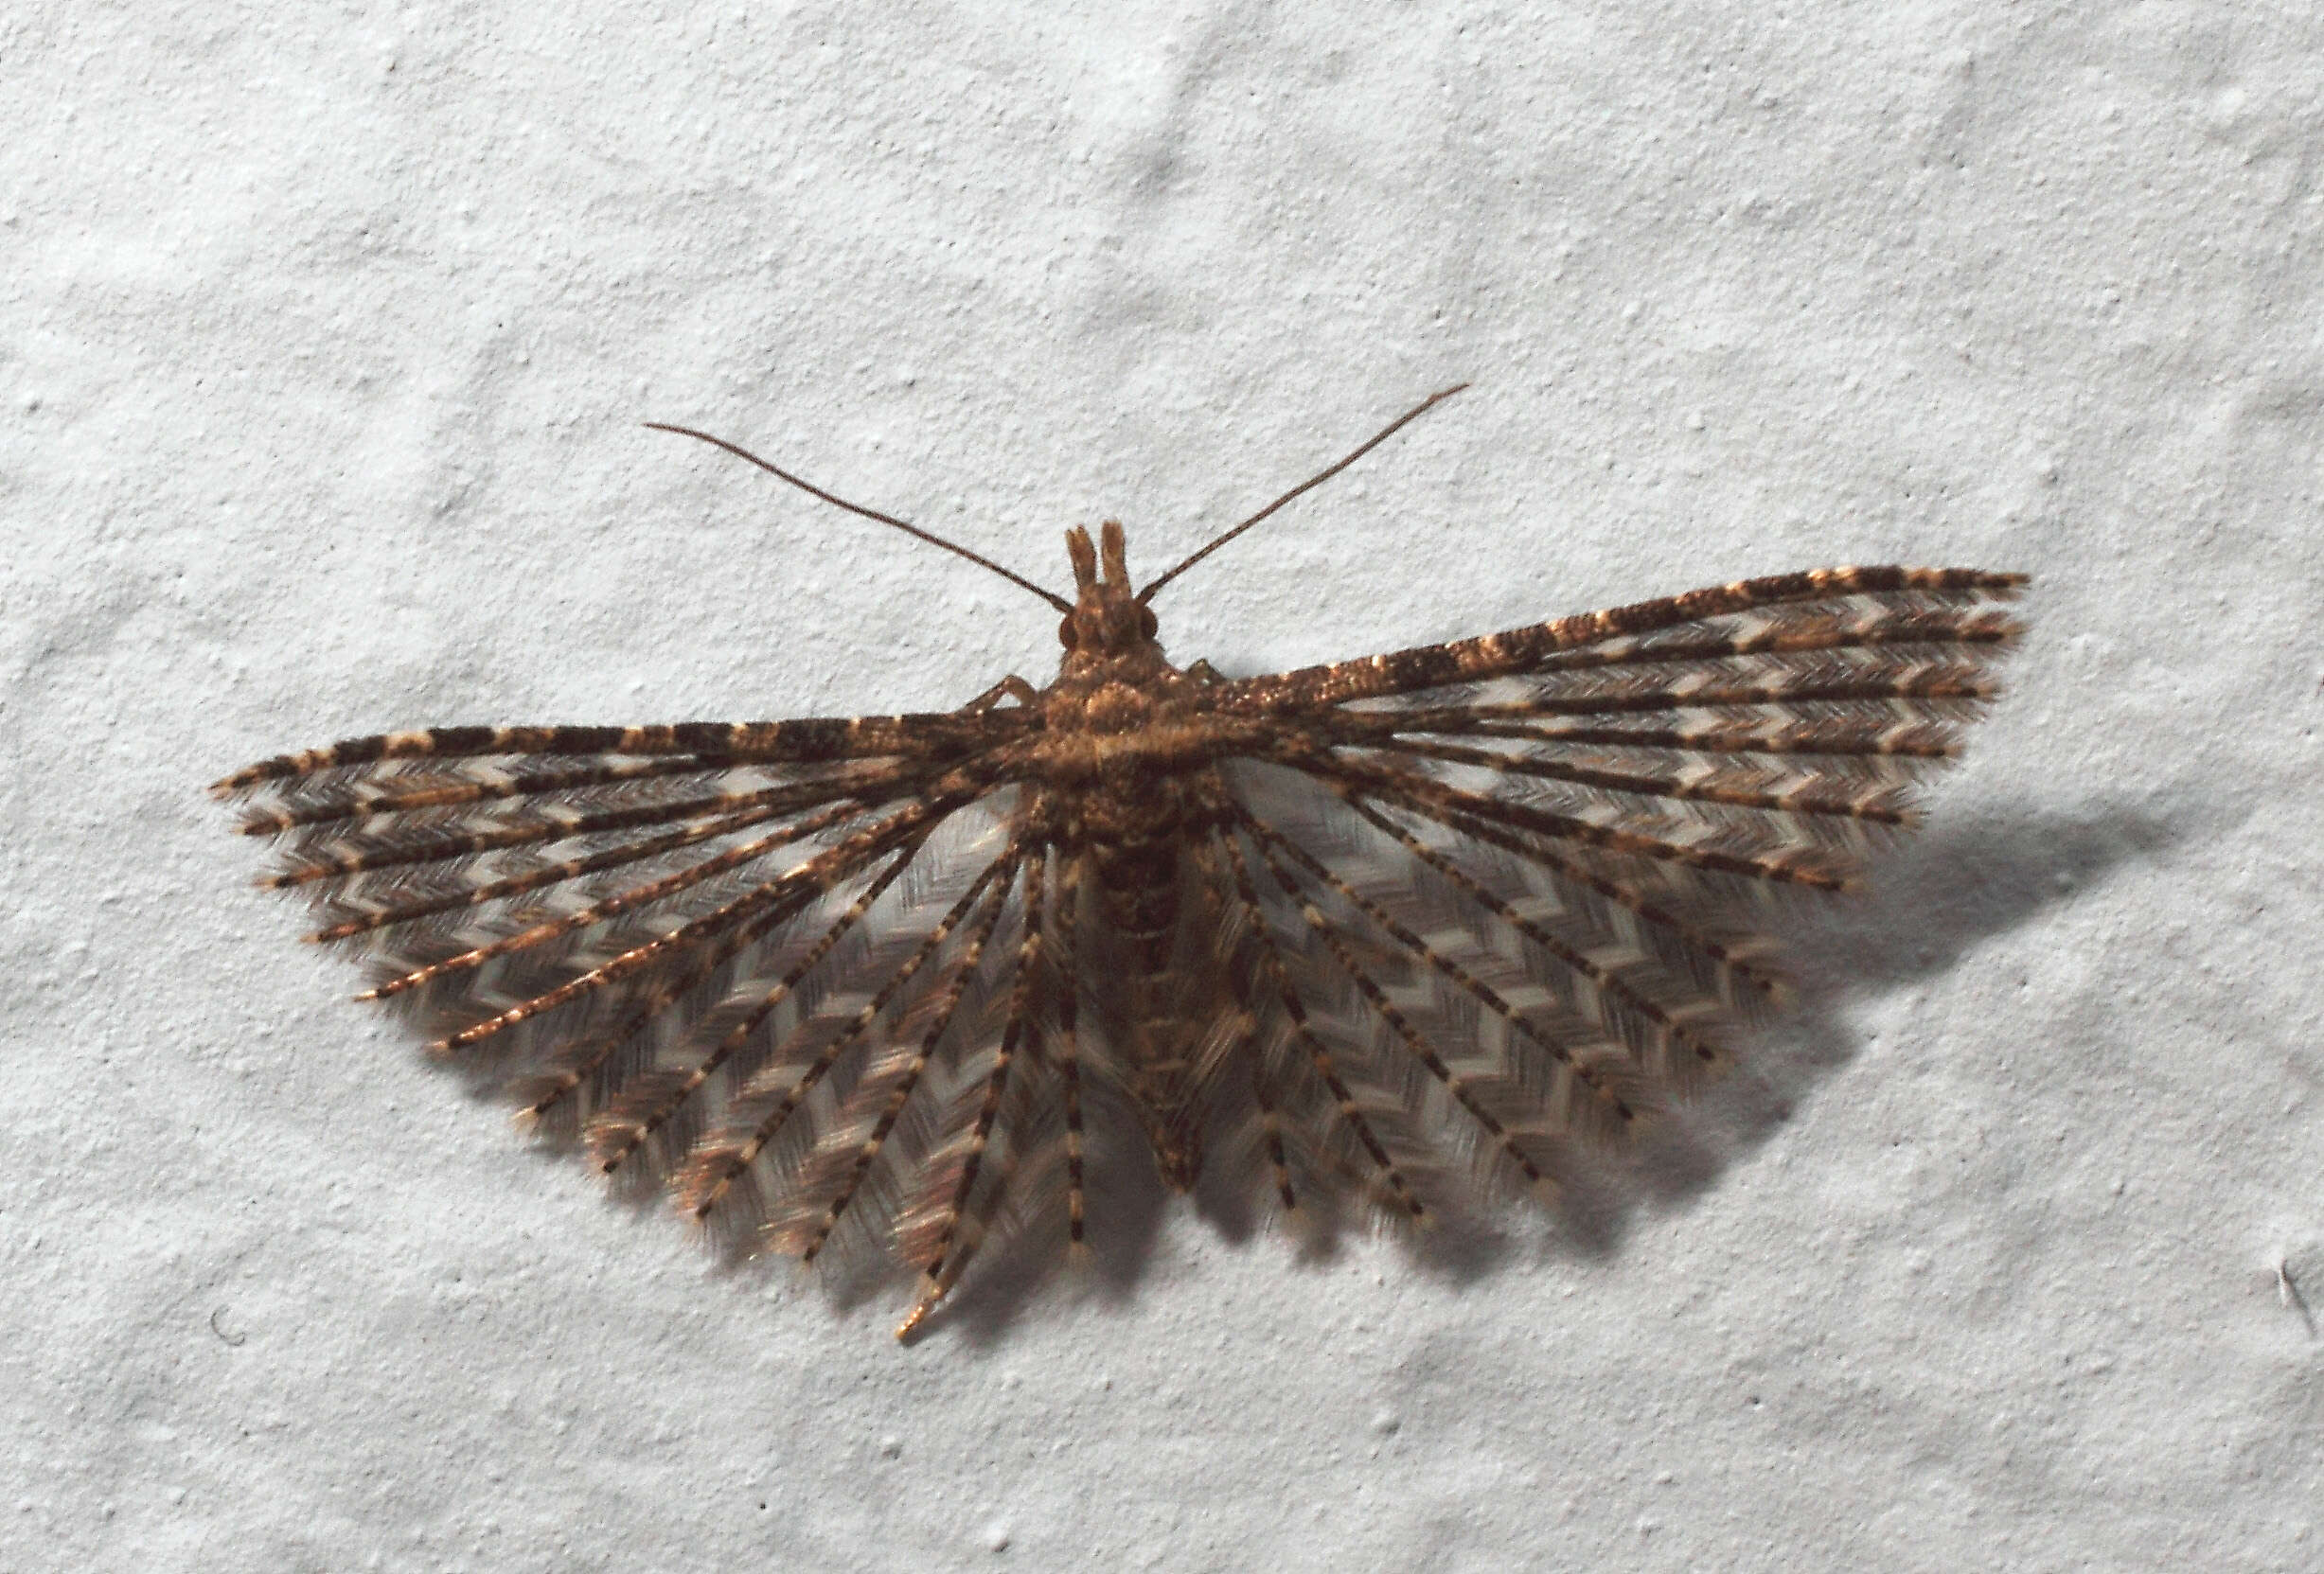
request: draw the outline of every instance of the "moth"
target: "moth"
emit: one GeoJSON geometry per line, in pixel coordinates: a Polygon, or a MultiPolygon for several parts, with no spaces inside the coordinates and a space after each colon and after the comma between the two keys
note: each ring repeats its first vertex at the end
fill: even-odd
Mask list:
{"type": "Polygon", "coordinates": [[[1134,588],[1120,523],[1068,530],[1071,599],[898,519],[843,500],[718,437],[679,426],[834,505],[975,560],[1057,609],[1061,663],[1045,688],[1012,674],[954,711],[877,716],[648,726],[470,726],[385,734],[265,760],[218,782],[248,833],[282,842],[265,886],[305,893],[321,918],[310,939],[352,952],[370,975],[362,999],[400,1001],[447,1055],[506,1083],[523,1122],[577,1142],[600,1173],[669,1188],[681,1211],[741,1247],[917,1273],[907,1337],[977,1264],[1084,1253],[1126,1176],[1236,1198],[1257,1217],[1416,1225],[1510,1193],[1548,1193],[1717,1071],[1786,991],[1766,930],[1770,893],[1845,891],[1914,815],[1915,791],[1995,695],[1994,662],[2018,636],[2019,574],[1875,566],[1796,572],[1335,664],[1240,679],[1166,658],[1152,604],[1159,590],[1453,394],[1447,388],[1154,579],[1134,588]]]}

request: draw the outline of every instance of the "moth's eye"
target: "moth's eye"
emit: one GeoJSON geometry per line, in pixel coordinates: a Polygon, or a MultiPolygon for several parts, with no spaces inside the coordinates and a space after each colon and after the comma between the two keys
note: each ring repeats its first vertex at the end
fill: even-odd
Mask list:
{"type": "Polygon", "coordinates": [[[1149,607],[1140,606],[1139,610],[1141,636],[1151,639],[1158,632],[1158,619],[1149,607]]]}
{"type": "Polygon", "coordinates": [[[1060,623],[1058,634],[1061,645],[1068,650],[1073,649],[1078,642],[1073,615],[1069,614],[1060,623]]]}

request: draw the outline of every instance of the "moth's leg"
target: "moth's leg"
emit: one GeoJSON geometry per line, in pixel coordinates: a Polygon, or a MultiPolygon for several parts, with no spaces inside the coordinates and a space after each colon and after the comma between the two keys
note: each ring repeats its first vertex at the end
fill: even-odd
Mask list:
{"type": "Polygon", "coordinates": [[[1198,659],[1182,671],[1185,677],[1204,685],[1217,684],[1227,681],[1206,659],[1198,659]]]}
{"type": "Polygon", "coordinates": [[[981,714],[994,709],[1002,698],[1013,698],[1023,705],[1031,705],[1038,699],[1038,694],[1028,681],[1020,676],[1010,674],[961,707],[962,712],[967,714],[981,714]]]}

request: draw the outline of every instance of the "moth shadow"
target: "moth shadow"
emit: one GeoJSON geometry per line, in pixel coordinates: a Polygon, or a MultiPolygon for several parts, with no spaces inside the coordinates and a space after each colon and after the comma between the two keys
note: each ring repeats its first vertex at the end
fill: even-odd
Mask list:
{"type": "MultiPolygon", "coordinates": [[[[1148,1165],[1120,1165],[1104,1211],[1103,1228],[1092,1227],[1086,1257],[1062,1270],[1030,1240],[1016,1241],[978,1266],[977,1273],[926,1320],[924,1334],[949,1329],[973,1348],[997,1348],[1028,1316],[1063,1315],[1069,1303],[1129,1304],[1153,1268],[1162,1229],[1174,1215],[1184,1225],[1199,1220],[1240,1249],[1286,1249],[1299,1267],[1313,1269],[1338,1259],[1351,1242],[1373,1228],[1352,1210],[1317,1207],[1294,1229],[1271,1228],[1252,1204],[1249,1190],[1219,1182],[1210,1175],[1182,1201],[1163,1186],[1148,1165]]],[[[1399,1232],[1406,1253],[1423,1269],[1460,1283],[1485,1278],[1505,1258],[1513,1240],[1505,1222],[1481,1210],[1436,1214],[1428,1229],[1399,1232]]],[[[868,1279],[845,1291],[848,1304],[869,1300],[882,1286],[868,1279]]]]}
{"type": "MultiPolygon", "coordinates": [[[[1551,1176],[1556,1194],[1546,1223],[1515,1205],[1440,1211],[1428,1229],[1398,1232],[1405,1256],[1419,1270],[1461,1290],[1490,1279],[1515,1255],[1544,1261],[1611,1262],[1642,1218],[1690,1208],[1785,1124],[1820,1084],[1854,1058],[1861,1046],[1850,1011],[1856,999],[1946,972],[1973,950],[2098,886],[2121,865],[2155,859],[2191,833],[2185,821],[2132,805],[2099,805],[2080,813],[1998,811],[1950,818],[1885,859],[1869,893],[1836,901],[1807,899],[1786,904],[1773,926],[1801,993],[1795,1008],[1746,1043],[1737,1070],[1666,1115],[1623,1150],[1578,1154],[1551,1176]]],[[[1357,1210],[1319,1211],[1294,1231],[1269,1226],[1248,1176],[1205,1174],[1190,1211],[1236,1247],[1286,1247],[1300,1265],[1328,1264],[1375,1227],[1357,1210]]],[[[1127,1300],[1144,1278],[1172,1199],[1146,1164],[1112,1166],[1137,1182],[1113,1196],[1078,1293],[1127,1300]]],[[[952,1326],[975,1347],[998,1343],[1038,1302],[1042,1263],[990,1263],[928,1326],[952,1326]]]]}
{"type": "MultiPolygon", "coordinates": [[[[950,1332],[975,1349],[1000,1346],[1027,1317],[1061,1315],[1067,1303],[1091,1301],[1121,1306],[1132,1300],[1153,1266],[1160,1234],[1176,1199],[1148,1162],[1134,1162],[1127,1156],[1091,1168],[1091,1222],[1084,1251],[1060,1265],[1038,1229],[1020,1231],[985,1255],[949,1299],[931,1313],[922,1333],[950,1332]]],[[[869,1299],[880,1286],[866,1282],[857,1299],[869,1299]]]]}
{"type": "Polygon", "coordinates": [[[1818,994],[1905,983],[1948,970],[1972,947],[2010,931],[2101,883],[2121,863],[2154,859],[2198,832],[2191,817],[2120,804],[2064,814],[2000,810],[1946,820],[1910,840],[1880,863],[1871,892],[1860,897],[1806,908],[1783,930],[1795,972],[1808,992],[1818,994]]]}
{"type": "Polygon", "coordinates": [[[1997,810],[1948,819],[1914,839],[1880,865],[1870,891],[1855,897],[1797,904],[1774,928],[1801,994],[1797,1006],[1747,1045],[1738,1072],[1712,1088],[1629,1154],[1621,1167],[1635,1203],[1617,1208],[1605,1244],[1613,1246],[1641,1205],[1665,1210],[1683,1207],[1711,1189],[1727,1168],[1765,1144],[1828,1077],[1856,1057],[1861,1040],[1850,1021],[1856,1000],[1948,972],[1974,949],[2094,889],[2123,864],[2154,860],[2192,833],[2187,820],[2132,805],[2102,805],[2075,814],[1997,810]]]}
{"type": "MultiPolygon", "coordinates": [[[[1801,994],[1796,1008],[1745,1043],[1736,1072],[1708,1088],[1620,1150],[1578,1153],[1556,1168],[1549,1214],[1514,1205],[1439,1209],[1428,1229],[1397,1231],[1411,1266],[1460,1290],[1491,1279],[1512,1257],[1585,1263],[1612,1261],[1641,1218],[1689,1208],[1782,1128],[1818,1087],[1860,1052],[1851,1008],[1859,999],[1945,973],[1973,950],[2099,886],[2122,865],[2155,859],[2197,830],[2186,819],[2130,805],[2100,805],[2079,813],[1996,811],[1946,818],[1893,851],[1863,896],[1783,902],[1772,927],[1801,994]]],[[[1024,1229],[996,1247],[925,1322],[923,1335],[946,1330],[973,1349],[1002,1345],[1025,1318],[1063,1316],[1077,1302],[1129,1303],[1152,1271],[1165,1220],[1189,1211],[1238,1248],[1284,1250],[1307,1268],[1329,1264],[1377,1227],[1360,1209],[1320,1207],[1287,1229],[1264,1215],[1253,1176],[1208,1170],[1183,1211],[1127,1131],[1116,1134],[1106,1161],[1091,1163],[1089,1251],[1063,1271],[1037,1243],[1063,1229],[1024,1229]]],[[[843,1311],[898,1298],[901,1276],[867,1252],[851,1270],[819,1278],[823,1294],[843,1311]]],[[[613,1178],[607,1200],[641,1217],[668,1210],[659,1175],[650,1165],[613,1178]]],[[[472,1097],[506,1105],[497,1089],[516,1057],[488,1052],[461,1065],[472,1097]]],[[[551,1122],[528,1146],[537,1162],[569,1164],[580,1145],[577,1129],[551,1122]]],[[[718,1273],[765,1273],[770,1265],[728,1243],[711,1242],[718,1273]]]]}

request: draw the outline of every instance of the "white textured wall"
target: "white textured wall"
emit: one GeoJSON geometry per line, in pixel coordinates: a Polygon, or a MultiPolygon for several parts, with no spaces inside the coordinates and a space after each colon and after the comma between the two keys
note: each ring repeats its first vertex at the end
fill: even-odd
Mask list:
{"type": "Polygon", "coordinates": [[[2276,1271],[2324,1315],[2317,723],[2324,713],[2324,26],[2303,3],[858,6],[242,5],[20,1],[0,23],[0,864],[1,1567],[167,1568],[1983,1568],[2324,1566],[2324,1343],[2276,1271]],[[1053,614],[1006,586],[637,422],[700,422],[1057,583],[1064,526],[1118,513],[1152,570],[1437,385],[1478,387],[1167,593],[1172,650],[1244,672],[1474,632],[1745,575],[1853,559],[2030,569],[2036,630],[1925,834],[1873,897],[1804,939],[1810,971],[1843,981],[1733,1093],[1727,1160],[1646,1197],[1594,1247],[1536,1232],[1464,1278],[1361,1242],[1321,1265],[1174,1216],[1127,1293],[1041,1293],[1008,1320],[896,1346],[891,1304],[836,1310],[780,1268],[721,1275],[666,1221],[609,1203],[345,996],[351,974],[292,942],[298,914],[248,890],[258,858],[199,788],[255,755],[402,724],[752,716],[939,706],[1054,662],[1053,614]]]}

